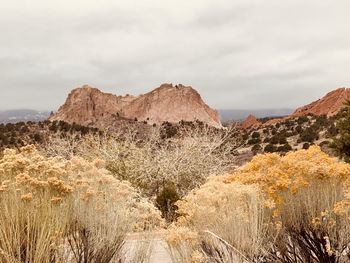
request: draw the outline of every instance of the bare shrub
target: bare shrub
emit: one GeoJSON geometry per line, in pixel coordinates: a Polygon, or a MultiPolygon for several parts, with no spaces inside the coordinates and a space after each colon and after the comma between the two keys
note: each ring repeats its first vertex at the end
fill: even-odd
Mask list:
{"type": "Polygon", "coordinates": [[[239,144],[239,140],[233,135],[232,131],[226,130],[219,131],[204,127],[200,129],[191,129],[183,131],[181,136],[165,139],[161,137],[158,129],[153,129],[153,132],[146,138],[141,139],[131,130],[107,136],[91,135],[75,141],[69,142],[65,141],[61,142],[59,138],[52,138],[43,148],[43,152],[48,155],[62,153],[66,156],[70,156],[66,152],[68,148],[70,153],[76,154],[90,160],[98,158],[105,160],[107,169],[111,171],[117,178],[130,181],[132,185],[141,189],[148,195],[155,195],[167,185],[174,185],[179,195],[182,196],[191,190],[203,184],[209,175],[219,174],[228,169],[232,163],[233,158],[232,152],[239,144]],[[70,149],[72,145],[75,149],[70,149]]]}
{"type": "Polygon", "coordinates": [[[80,134],[76,133],[72,133],[70,134],[52,134],[46,139],[44,143],[40,144],[37,146],[46,156],[51,157],[61,156],[67,159],[70,159],[75,156],[79,155],[79,152],[77,152],[79,149],[79,144],[82,142],[83,138],[80,134]]]}

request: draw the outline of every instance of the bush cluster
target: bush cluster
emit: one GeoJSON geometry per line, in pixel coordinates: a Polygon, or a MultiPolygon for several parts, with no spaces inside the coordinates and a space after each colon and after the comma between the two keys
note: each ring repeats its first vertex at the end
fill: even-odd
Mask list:
{"type": "Polygon", "coordinates": [[[185,263],[195,259],[203,260],[199,262],[347,262],[349,258],[350,210],[350,165],[330,157],[314,145],[307,150],[301,150],[289,153],[282,157],[275,154],[258,155],[249,163],[230,175],[219,176],[211,178],[208,182],[198,189],[193,191],[182,200],[177,202],[180,216],[177,221],[177,227],[169,231],[168,245],[172,248],[174,257],[185,259],[185,263]],[[176,228],[183,234],[181,239],[176,234],[176,228]]]}
{"type": "Polygon", "coordinates": [[[47,158],[40,155],[34,146],[25,146],[18,151],[6,149],[0,163],[0,210],[0,262],[70,262],[74,263],[87,262],[120,262],[124,260],[122,249],[127,232],[150,229],[161,223],[160,216],[155,207],[145,199],[141,198],[137,192],[129,183],[117,180],[105,169],[103,161],[99,160],[89,162],[77,157],[67,160],[60,157],[47,158]]]}
{"type": "Polygon", "coordinates": [[[34,144],[39,145],[45,142],[50,135],[58,133],[63,136],[67,134],[74,134],[85,135],[91,133],[95,133],[99,132],[97,128],[87,127],[75,124],[76,123],[71,124],[61,121],[56,121],[52,122],[48,121],[33,123],[35,122],[22,122],[16,123],[0,124],[0,149],[9,148],[18,148],[27,145],[34,144]]]}

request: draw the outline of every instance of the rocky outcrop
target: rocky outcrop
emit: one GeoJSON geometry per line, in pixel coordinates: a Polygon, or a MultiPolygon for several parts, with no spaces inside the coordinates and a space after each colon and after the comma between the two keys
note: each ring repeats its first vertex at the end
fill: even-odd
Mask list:
{"type": "Polygon", "coordinates": [[[181,85],[163,84],[158,88],[141,96],[118,96],[108,93],[104,93],[97,89],[89,86],[85,86],[72,90],[67,99],[64,105],[62,105],[56,113],[48,119],[52,121],[57,120],[62,120],[71,123],[75,123],[83,125],[93,125],[97,122],[101,123],[101,119],[105,119],[109,116],[117,116],[128,119],[137,119],[140,121],[146,121],[150,124],[160,124],[166,121],[174,123],[181,121],[193,121],[198,120],[215,127],[221,127],[218,111],[212,109],[204,103],[199,93],[191,87],[181,85]]]}
{"type": "Polygon", "coordinates": [[[257,120],[257,119],[254,115],[250,115],[242,122],[241,126],[243,129],[256,128],[260,127],[262,124],[261,122],[257,120]]]}
{"type": "Polygon", "coordinates": [[[332,116],[338,113],[343,106],[345,101],[350,99],[350,88],[339,88],[330,92],[323,97],[309,104],[299,108],[289,117],[297,117],[306,115],[311,114],[319,116],[320,115],[332,116]]]}

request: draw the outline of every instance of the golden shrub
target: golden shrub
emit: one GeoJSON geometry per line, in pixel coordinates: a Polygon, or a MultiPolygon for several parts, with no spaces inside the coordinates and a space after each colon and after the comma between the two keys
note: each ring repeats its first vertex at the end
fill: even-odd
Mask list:
{"type": "Polygon", "coordinates": [[[268,257],[268,253],[274,253],[274,259],[284,255],[286,259],[293,254],[310,256],[311,250],[306,249],[301,245],[304,241],[319,242],[330,262],[337,257],[345,257],[347,252],[343,249],[349,246],[348,239],[350,232],[349,216],[350,198],[350,165],[329,156],[316,146],[312,146],[308,149],[289,153],[282,157],[276,154],[256,155],[251,162],[242,167],[232,174],[210,178],[205,184],[198,189],[193,191],[182,200],[177,203],[180,215],[176,225],[186,226],[200,234],[200,239],[205,240],[201,233],[209,232],[215,234],[222,242],[233,250],[236,255],[253,260],[260,257],[268,257]]]}
{"type": "Polygon", "coordinates": [[[154,206],[140,196],[136,190],[128,183],[115,179],[104,167],[103,162],[97,160],[90,162],[76,156],[69,160],[59,157],[52,157],[48,158],[41,156],[34,146],[25,146],[18,151],[12,150],[5,150],[4,155],[0,162],[0,211],[0,262],[59,262],[59,258],[64,262],[72,258],[74,247],[67,248],[67,243],[73,240],[72,235],[81,236],[75,233],[82,230],[90,235],[85,237],[90,243],[89,256],[94,255],[97,262],[109,262],[106,257],[106,246],[112,250],[114,246],[118,249],[122,245],[125,234],[130,231],[149,229],[162,223],[160,214],[154,206]]]}
{"type": "MultiPolygon", "coordinates": [[[[193,191],[182,200],[176,203],[179,208],[178,213],[182,216],[178,217],[177,226],[181,228],[186,226],[198,233],[198,238],[197,243],[204,239],[207,243],[212,237],[208,233],[214,233],[243,253],[253,256],[258,253],[263,239],[264,229],[262,217],[263,217],[263,197],[258,187],[251,185],[245,185],[237,183],[224,183],[229,176],[218,176],[209,178],[208,182],[198,189],[193,191]]],[[[171,231],[169,234],[171,239],[171,231]]],[[[199,248],[193,247],[195,250],[199,248]]],[[[172,246],[170,242],[167,243],[172,246]]]]}

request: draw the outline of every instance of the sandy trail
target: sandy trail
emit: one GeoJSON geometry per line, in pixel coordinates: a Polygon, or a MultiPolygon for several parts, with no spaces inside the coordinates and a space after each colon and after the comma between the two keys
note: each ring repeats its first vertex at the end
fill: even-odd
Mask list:
{"type": "Polygon", "coordinates": [[[151,252],[150,263],[172,263],[172,261],[168,251],[166,242],[162,239],[160,234],[155,233],[151,233],[147,234],[138,233],[136,234],[132,234],[128,235],[125,245],[127,258],[133,258],[129,255],[133,255],[137,249],[143,246],[145,247],[150,246],[151,252]]]}

